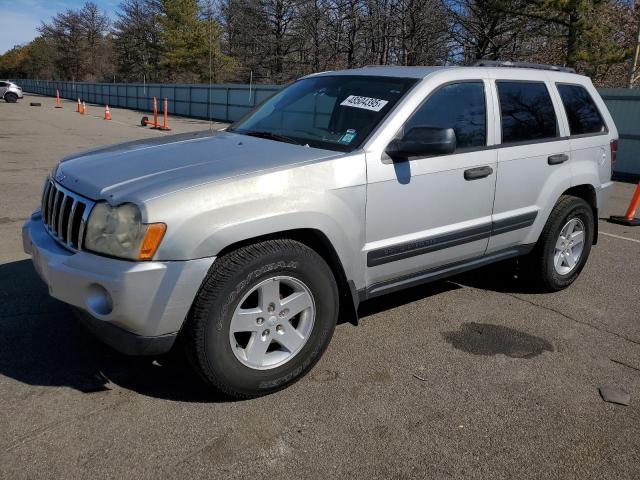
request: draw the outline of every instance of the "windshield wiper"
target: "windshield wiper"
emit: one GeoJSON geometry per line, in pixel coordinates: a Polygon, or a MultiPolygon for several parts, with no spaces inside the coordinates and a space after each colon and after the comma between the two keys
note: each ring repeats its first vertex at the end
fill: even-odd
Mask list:
{"type": "Polygon", "coordinates": [[[235,132],[243,134],[250,136],[284,142],[298,145],[302,144],[290,137],[285,136],[266,131],[238,130],[234,130],[235,132]]]}

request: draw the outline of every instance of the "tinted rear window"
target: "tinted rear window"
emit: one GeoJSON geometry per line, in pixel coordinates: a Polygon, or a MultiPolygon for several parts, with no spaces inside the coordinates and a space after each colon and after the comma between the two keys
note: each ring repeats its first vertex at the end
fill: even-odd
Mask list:
{"type": "Polygon", "coordinates": [[[502,143],[509,143],[535,141],[554,138],[558,136],[557,120],[552,102],[549,93],[545,84],[540,82],[497,81],[497,86],[501,112],[502,136],[502,143]]]}
{"type": "Polygon", "coordinates": [[[571,135],[577,135],[604,132],[606,129],[601,116],[592,98],[584,87],[577,85],[558,84],[557,87],[559,92],[568,118],[571,135]]]}

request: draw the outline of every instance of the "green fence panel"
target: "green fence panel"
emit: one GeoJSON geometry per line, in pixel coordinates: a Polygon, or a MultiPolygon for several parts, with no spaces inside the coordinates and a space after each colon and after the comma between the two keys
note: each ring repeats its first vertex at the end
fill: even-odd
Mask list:
{"type": "Polygon", "coordinates": [[[640,89],[598,89],[613,118],[619,133],[619,143],[617,159],[615,170],[616,174],[622,177],[640,177],[640,89]]]}
{"type": "MultiPolygon", "coordinates": [[[[253,107],[271,96],[283,87],[276,85],[219,84],[212,85],[202,84],[126,84],[52,81],[23,79],[15,81],[27,92],[54,97],[57,89],[63,98],[74,100],[79,99],[92,103],[107,104],[111,106],[146,111],[152,111],[152,97],[158,97],[160,110],[164,98],[168,98],[169,114],[229,122],[237,120],[253,107]]],[[[640,89],[598,89],[613,117],[620,135],[616,174],[623,176],[640,176],[640,89]]]]}
{"type": "Polygon", "coordinates": [[[22,79],[14,81],[20,85],[25,92],[55,97],[57,89],[62,98],[73,100],[79,99],[88,103],[108,104],[113,107],[127,108],[151,112],[154,96],[158,98],[159,108],[162,109],[164,98],[167,98],[169,114],[229,122],[237,120],[253,107],[271,96],[283,87],[275,85],[222,84],[209,85],[205,84],[129,84],[51,81],[41,80],[22,79]]]}

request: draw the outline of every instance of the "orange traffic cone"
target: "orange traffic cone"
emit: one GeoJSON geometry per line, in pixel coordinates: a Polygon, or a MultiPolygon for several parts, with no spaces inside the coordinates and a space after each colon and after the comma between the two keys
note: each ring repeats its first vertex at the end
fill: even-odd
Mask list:
{"type": "Polygon", "coordinates": [[[86,109],[86,105],[84,101],[82,102],[81,113],[82,115],[86,115],[87,113],[86,109]]]}
{"type": "Polygon", "coordinates": [[[106,104],[104,116],[104,120],[111,120],[111,114],[110,116],[109,106],[107,105],[106,104]]]}
{"type": "Polygon", "coordinates": [[[165,96],[163,108],[163,122],[164,120],[163,126],[158,126],[157,128],[161,130],[169,131],[170,129],[168,126],[168,100],[165,96]]]}
{"type": "Polygon", "coordinates": [[[81,113],[82,109],[82,107],[81,103],[80,98],[78,98],[77,103],[77,107],[76,111],[77,113],[81,113]]]}
{"type": "Polygon", "coordinates": [[[55,108],[62,108],[60,96],[59,91],[60,90],[56,90],[56,101],[55,108]]]}
{"type": "Polygon", "coordinates": [[[629,205],[626,213],[624,217],[618,216],[611,216],[609,220],[610,222],[624,225],[629,226],[640,226],[640,218],[635,218],[636,212],[640,206],[640,182],[639,182],[632,197],[631,201],[629,205]]]}

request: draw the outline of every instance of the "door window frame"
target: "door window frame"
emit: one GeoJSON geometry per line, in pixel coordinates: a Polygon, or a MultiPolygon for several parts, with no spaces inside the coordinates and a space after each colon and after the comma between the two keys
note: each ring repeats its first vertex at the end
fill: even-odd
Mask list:
{"type": "Polygon", "coordinates": [[[576,139],[607,135],[610,133],[609,127],[600,109],[594,99],[593,96],[585,86],[579,83],[565,82],[554,82],[554,86],[557,92],[558,97],[562,106],[563,114],[565,115],[567,126],[568,139],[576,139]],[[558,87],[559,85],[576,86],[584,89],[589,96],[604,126],[604,130],[600,132],[597,132],[572,135],[567,111],[558,87]]]}
{"type": "Polygon", "coordinates": [[[493,100],[490,95],[489,88],[484,78],[470,79],[453,80],[440,84],[430,91],[420,102],[417,107],[412,110],[396,133],[393,138],[397,138],[404,130],[406,125],[413,117],[429,100],[432,96],[443,88],[454,84],[473,83],[479,83],[482,85],[485,102],[485,146],[470,147],[458,150],[457,148],[453,153],[449,154],[435,155],[427,157],[417,157],[414,159],[419,159],[437,157],[442,157],[480,151],[491,149],[496,147],[496,145],[489,145],[489,120],[490,122],[489,110],[493,100]]]}
{"type": "MultiPolygon", "coordinates": [[[[560,122],[560,117],[558,107],[554,101],[553,97],[553,93],[548,82],[544,80],[529,80],[501,78],[495,78],[493,84],[495,94],[497,109],[496,115],[498,120],[499,141],[496,145],[496,148],[505,148],[530,145],[544,143],[549,143],[566,140],[570,137],[566,135],[562,135],[562,126],[560,122]],[[556,121],[556,136],[539,139],[504,143],[503,138],[502,110],[498,88],[499,82],[518,83],[531,83],[542,84],[546,89],[553,108],[556,121]]],[[[567,125],[567,133],[568,131],[568,123],[567,125]]]]}

